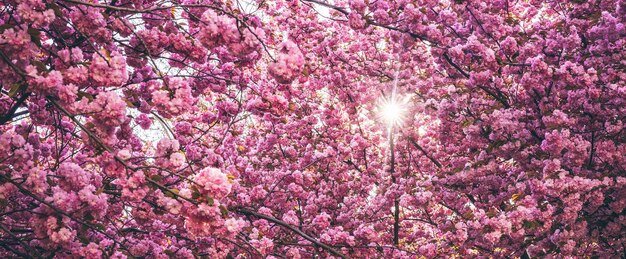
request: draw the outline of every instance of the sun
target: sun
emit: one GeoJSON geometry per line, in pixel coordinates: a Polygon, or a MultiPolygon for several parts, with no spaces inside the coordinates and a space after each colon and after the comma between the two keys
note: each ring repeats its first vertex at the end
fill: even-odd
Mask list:
{"type": "Polygon", "coordinates": [[[382,120],[386,123],[388,127],[396,126],[402,124],[407,114],[407,106],[406,104],[408,100],[407,98],[401,99],[393,95],[389,98],[382,98],[378,107],[378,114],[381,120],[382,120]]]}

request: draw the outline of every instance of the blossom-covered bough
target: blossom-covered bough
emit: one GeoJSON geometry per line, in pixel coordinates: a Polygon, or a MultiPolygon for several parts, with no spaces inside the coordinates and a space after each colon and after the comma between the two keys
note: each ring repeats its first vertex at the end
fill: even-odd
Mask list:
{"type": "Polygon", "coordinates": [[[299,0],[258,1],[150,0],[7,0],[0,3],[0,257],[314,258],[517,257],[575,256],[618,257],[626,254],[626,62],[626,3],[617,0],[567,1],[299,0]],[[402,125],[396,126],[394,161],[389,161],[388,124],[379,115],[379,101],[395,82],[398,96],[407,96],[402,125]]]}

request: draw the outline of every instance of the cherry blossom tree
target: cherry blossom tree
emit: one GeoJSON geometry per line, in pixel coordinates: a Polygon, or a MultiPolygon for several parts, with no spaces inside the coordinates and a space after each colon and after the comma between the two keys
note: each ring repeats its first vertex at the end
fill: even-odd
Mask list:
{"type": "Polygon", "coordinates": [[[626,251],[626,2],[617,0],[572,1],[462,0],[334,0],[223,1],[201,0],[3,0],[0,11],[0,257],[173,258],[312,258],[556,257],[624,257],[626,251]],[[379,106],[393,101],[402,106],[400,120],[390,127],[379,106]]]}

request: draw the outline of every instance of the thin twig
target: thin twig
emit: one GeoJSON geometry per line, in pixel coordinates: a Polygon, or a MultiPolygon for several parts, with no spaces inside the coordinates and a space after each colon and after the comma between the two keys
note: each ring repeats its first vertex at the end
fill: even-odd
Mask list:
{"type": "Polygon", "coordinates": [[[349,257],[341,253],[328,245],[323,243],[303,232],[297,228],[285,222],[270,216],[253,211],[244,208],[240,208],[235,211],[245,214],[243,215],[248,215],[267,220],[281,226],[286,228],[294,232],[316,245],[326,250],[332,254],[340,257],[345,259],[349,257]]]}

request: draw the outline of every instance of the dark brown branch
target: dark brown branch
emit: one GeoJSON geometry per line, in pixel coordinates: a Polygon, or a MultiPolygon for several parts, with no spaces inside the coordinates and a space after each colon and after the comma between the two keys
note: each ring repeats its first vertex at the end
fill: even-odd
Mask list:
{"type": "MultiPolygon", "coordinates": [[[[502,94],[496,94],[491,91],[484,86],[478,85],[477,87],[484,91],[498,101],[506,108],[510,108],[510,105],[506,99],[506,97],[501,95],[502,94]]],[[[463,70],[458,64],[454,63],[447,53],[444,53],[443,56],[447,63],[454,67],[455,69],[465,77],[469,79],[470,78],[470,74],[463,70]]]]}
{"type": "MultiPolygon", "coordinates": [[[[421,40],[421,41],[430,43],[434,45],[438,45],[436,43],[430,40],[424,36],[417,34],[405,29],[401,29],[387,24],[383,24],[372,21],[373,20],[366,19],[367,24],[383,28],[390,30],[408,34],[412,37],[421,40]]],[[[341,13],[347,17],[350,13],[346,9],[320,1],[316,0],[303,0],[301,1],[317,4],[337,11],[341,13]]]]}
{"type": "Polygon", "coordinates": [[[444,58],[447,62],[449,64],[452,66],[465,77],[469,79],[470,77],[470,75],[466,72],[458,65],[452,61],[452,60],[447,53],[444,53],[443,56],[444,58]]]}
{"type": "Polygon", "coordinates": [[[303,232],[297,228],[285,222],[270,216],[266,215],[253,211],[243,208],[241,208],[236,210],[236,211],[245,215],[253,216],[259,218],[264,219],[281,226],[288,229],[293,232],[301,236],[305,239],[318,246],[326,250],[332,254],[339,257],[344,258],[349,258],[345,255],[344,255],[330,246],[323,243],[303,232]]]}
{"type": "Polygon", "coordinates": [[[590,154],[587,166],[587,168],[591,170],[593,167],[593,159],[595,151],[595,147],[596,137],[595,132],[594,130],[591,134],[591,145],[590,154]]]}
{"type": "MultiPolygon", "coordinates": [[[[67,116],[82,130],[99,146],[108,152],[113,155],[114,159],[123,165],[123,166],[132,171],[137,171],[141,168],[136,168],[130,165],[124,160],[118,157],[112,149],[102,142],[103,141],[88,129],[70,113],[55,100],[51,98],[47,98],[49,102],[67,116]]],[[[186,197],[181,196],[177,193],[162,185],[153,179],[146,176],[146,181],[165,192],[169,193],[176,197],[180,198],[193,204],[199,203],[186,197]]]]}
{"type": "Polygon", "coordinates": [[[156,11],[164,10],[168,10],[174,7],[179,7],[186,8],[184,7],[192,8],[196,7],[197,8],[203,7],[212,9],[220,11],[224,11],[214,6],[202,4],[185,4],[165,6],[159,6],[143,9],[128,8],[124,7],[88,2],[81,1],[75,0],[62,0],[65,2],[97,8],[101,8],[110,10],[133,13],[150,13],[156,11]]]}
{"type": "Polygon", "coordinates": [[[363,171],[355,164],[354,163],[352,160],[349,159],[344,161],[343,162],[354,167],[358,172],[363,173],[363,171]]]}
{"type": "Polygon", "coordinates": [[[32,193],[13,180],[5,176],[0,175],[0,178],[3,178],[5,181],[10,183],[17,187],[20,192],[30,197],[38,202],[47,206],[52,209],[58,213],[71,219],[72,220],[101,234],[112,241],[123,249],[129,251],[127,247],[122,243],[121,243],[116,239],[108,234],[104,231],[90,224],[80,220],[76,218],[68,213],[57,208],[50,203],[32,193]]]}
{"type": "MultiPolygon", "coordinates": [[[[399,245],[399,234],[400,220],[399,213],[400,215],[399,206],[399,197],[394,197],[394,211],[393,215],[394,219],[393,226],[393,242],[396,247],[400,246],[399,245]]],[[[394,139],[393,128],[390,128],[389,135],[390,157],[390,172],[392,183],[396,185],[395,168],[395,150],[394,139]]]]}
{"type": "MultiPolygon", "coordinates": [[[[286,223],[275,218],[252,211],[244,209],[238,209],[237,211],[246,215],[250,215],[270,221],[282,226],[296,233],[311,242],[327,250],[331,253],[342,258],[347,258],[347,257],[329,246],[320,242],[294,227],[286,223]]],[[[105,150],[112,154],[114,154],[112,149],[104,144],[101,140],[85,127],[73,116],[65,109],[54,100],[50,98],[47,99],[76,124],[92,139],[105,150]]],[[[193,204],[197,204],[197,202],[181,196],[150,178],[146,178],[146,180],[161,190],[169,192],[174,195],[192,203],[193,204]]],[[[130,170],[137,170],[137,169],[129,165],[123,160],[116,156],[114,156],[115,159],[130,170]]]]}
{"type": "Polygon", "coordinates": [[[17,109],[23,104],[30,95],[30,93],[23,93],[20,97],[13,105],[9,110],[7,113],[0,117],[0,125],[2,125],[12,120],[15,117],[20,115],[16,113],[17,109]]]}
{"type": "Polygon", "coordinates": [[[323,2],[315,0],[303,0],[304,2],[308,2],[320,5],[337,11],[347,16],[348,15],[350,13],[343,8],[339,7],[323,2]]]}
{"type": "Polygon", "coordinates": [[[409,140],[417,149],[421,151],[424,156],[425,156],[439,168],[443,168],[442,167],[441,163],[437,161],[434,157],[430,156],[415,140],[414,138],[409,138],[409,140]]]}
{"type": "MultiPolygon", "coordinates": [[[[4,225],[0,224],[0,229],[7,233],[7,234],[11,236],[21,245],[26,249],[32,251],[32,252],[36,252],[35,250],[18,237],[11,231],[3,226],[4,225]]],[[[23,257],[28,258],[32,258],[34,257],[29,254],[21,254],[23,255],[18,254],[17,250],[13,251],[13,250],[11,251],[23,257]]],[[[35,254],[35,256],[40,256],[36,254],[35,254]]],[[[9,249],[11,248],[6,247],[9,249]]]]}

